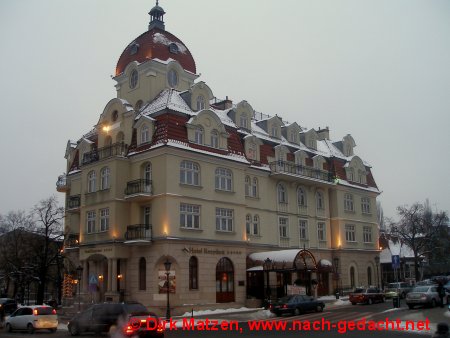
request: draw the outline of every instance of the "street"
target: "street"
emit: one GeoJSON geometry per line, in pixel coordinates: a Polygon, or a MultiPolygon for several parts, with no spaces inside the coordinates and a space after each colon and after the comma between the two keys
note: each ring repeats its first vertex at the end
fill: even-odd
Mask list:
{"type": "MultiPolygon", "coordinates": [[[[300,333],[304,336],[315,337],[326,335],[330,337],[348,337],[348,338],[369,336],[374,337],[431,337],[436,329],[436,324],[440,322],[450,322],[450,316],[447,307],[425,308],[417,308],[410,311],[402,301],[401,308],[394,309],[389,299],[386,303],[367,305],[349,305],[327,308],[321,313],[310,313],[294,316],[273,317],[268,319],[258,319],[257,312],[249,314],[224,314],[211,317],[196,318],[197,328],[190,327],[190,318],[184,318],[184,327],[182,327],[183,319],[174,317],[173,323],[179,324],[166,331],[165,337],[169,338],[182,337],[227,337],[231,336],[248,337],[260,336],[267,337],[281,336],[286,337],[297,337],[300,333]],[[370,322],[374,325],[381,322],[381,327],[370,327],[370,322]],[[383,330],[387,324],[390,330],[383,330]]],[[[60,328],[56,333],[42,332],[35,332],[36,337],[68,337],[68,331],[60,328]]],[[[17,338],[30,337],[27,333],[16,332],[8,333],[4,331],[0,331],[2,337],[13,337],[17,338]]],[[[86,334],[85,337],[98,337],[92,334],[86,334]]]]}

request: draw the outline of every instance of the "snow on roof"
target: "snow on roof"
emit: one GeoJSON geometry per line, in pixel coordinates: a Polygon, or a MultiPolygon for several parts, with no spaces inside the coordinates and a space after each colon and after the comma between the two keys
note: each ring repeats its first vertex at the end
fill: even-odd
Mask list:
{"type": "Polygon", "coordinates": [[[353,184],[341,178],[338,178],[336,182],[340,185],[342,185],[355,188],[373,192],[377,193],[381,193],[381,192],[378,188],[369,186],[365,187],[360,185],[353,184]]]}
{"type": "Polygon", "coordinates": [[[168,46],[173,43],[174,44],[178,47],[179,52],[183,53],[184,54],[186,53],[187,49],[183,44],[175,41],[172,41],[169,39],[164,35],[160,33],[155,33],[153,37],[153,42],[163,44],[168,46]]]}
{"type": "Polygon", "coordinates": [[[414,256],[413,250],[407,245],[408,244],[403,243],[399,240],[395,242],[390,239],[389,238],[388,244],[388,248],[383,249],[380,254],[380,262],[383,263],[391,263],[392,261],[392,256],[394,255],[398,255],[402,258],[413,258],[414,256]]]}
{"type": "Polygon", "coordinates": [[[253,253],[249,255],[249,258],[254,261],[260,261],[264,262],[268,257],[272,262],[277,262],[281,263],[286,262],[293,262],[298,253],[302,250],[299,249],[290,249],[286,250],[272,251],[253,253]]]}
{"type": "Polygon", "coordinates": [[[175,90],[171,89],[166,89],[159,94],[155,99],[146,105],[136,117],[136,120],[140,118],[143,115],[150,115],[163,110],[167,108],[171,110],[180,112],[189,115],[193,115],[192,111],[187,104],[181,97],[179,92],[175,90]]]}
{"type": "Polygon", "coordinates": [[[233,121],[231,120],[227,114],[231,109],[223,110],[214,109],[213,107],[208,108],[215,113],[219,118],[223,124],[234,128],[238,128],[237,127],[233,121]]]}
{"type": "Polygon", "coordinates": [[[133,109],[133,107],[127,100],[119,98],[119,99],[126,108],[127,112],[130,111],[134,110],[133,109]]]}

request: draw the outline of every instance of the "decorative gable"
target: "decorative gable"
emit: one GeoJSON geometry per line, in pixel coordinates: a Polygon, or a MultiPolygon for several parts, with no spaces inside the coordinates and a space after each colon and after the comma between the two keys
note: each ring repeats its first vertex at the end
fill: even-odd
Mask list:
{"type": "Polygon", "coordinates": [[[295,122],[288,125],[285,125],[281,127],[282,131],[282,135],[286,138],[285,139],[292,143],[299,145],[300,143],[300,133],[303,129],[295,122]]]}
{"type": "Polygon", "coordinates": [[[262,141],[253,135],[248,135],[244,137],[244,141],[245,153],[248,159],[253,161],[260,162],[260,147],[263,143],[262,141]]]}
{"type": "Polygon", "coordinates": [[[188,103],[193,111],[200,111],[205,109],[209,109],[210,106],[209,101],[214,98],[214,96],[209,86],[207,86],[202,80],[192,86],[188,91],[190,95],[188,95],[190,101],[188,103]]]}
{"type": "Polygon", "coordinates": [[[348,163],[344,166],[345,168],[347,181],[354,182],[362,184],[367,184],[367,177],[368,173],[365,166],[362,161],[358,156],[354,156],[349,163],[348,163]]]}
{"type": "Polygon", "coordinates": [[[135,128],[137,132],[137,145],[139,146],[143,144],[150,143],[152,140],[155,133],[155,121],[153,118],[146,116],[142,116],[136,121],[135,126],[135,128]]]}
{"type": "Polygon", "coordinates": [[[313,129],[309,129],[309,130],[300,134],[301,141],[309,148],[316,150],[317,150],[317,143],[318,137],[317,132],[313,129]]]}
{"type": "Polygon", "coordinates": [[[254,112],[252,107],[251,106],[246,100],[239,102],[234,110],[235,115],[233,120],[238,127],[243,129],[250,130],[251,128],[251,120],[253,116],[254,112]]]}
{"type": "Polygon", "coordinates": [[[190,119],[186,124],[188,135],[188,140],[193,143],[204,145],[215,148],[226,150],[228,146],[227,141],[229,135],[219,117],[211,110],[203,110],[190,119]]]}

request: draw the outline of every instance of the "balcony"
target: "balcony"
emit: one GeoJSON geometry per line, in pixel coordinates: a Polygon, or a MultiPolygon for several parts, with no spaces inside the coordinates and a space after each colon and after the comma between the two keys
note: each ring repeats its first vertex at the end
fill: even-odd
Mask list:
{"type": "Polygon", "coordinates": [[[125,198],[127,199],[140,200],[144,200],[151,196],[152,196],[152,182],[151,180],[141,179],[131,181],[127,182],[127,186],[125,190],[125,198]]]}
{"type": "Polygon", "coordinates": [[[330,172],[306,166],[298,165],[292,162],[276,161],[269,164],[272,174],[277,174],[286,175],[294,179],[299,178],[304,178],[317,180],[329,183],[333,182],[332,176],[330,172]]]}
{"type": "Polygon", "coordinates": [[[69,249],[78,248],[79,246],[79,234],[68,234],[70,235],[66,235],[65,244],[65,249],[69,249]]]}
{"type": "Polygon", "coordinates": [[[131,241],[136,242],[134,241],[139,241],[150,242],[152,239],[152,226],[148,224],[138,224],[134,225],[131,225],[127,226],[127,230],[125,233],[125,243],[131,241]]]}
{"type": "Polygon", "coordinates": [[[89,152],[83,154],[82,165],[88,164],[108,158],[114,156],[126,156],[128,149],[128,145],[124,144],[123,142],[119,142],[105,147],[93,150],[89,152]]]}
{"type": "Polygon", "coordinates": [[[66,175],[65,174],[58,176],[58,179],[56,183],[56,188],[58,192],[66,192],[71,189],[70,188],[69,180],[68,180],[66,175]]]}
{"type": "Polygon", "coordinates": [[[69,197],[67,201],[67,211],[79,211],[81,204],[81,195],[74,195],[69,197]]]}

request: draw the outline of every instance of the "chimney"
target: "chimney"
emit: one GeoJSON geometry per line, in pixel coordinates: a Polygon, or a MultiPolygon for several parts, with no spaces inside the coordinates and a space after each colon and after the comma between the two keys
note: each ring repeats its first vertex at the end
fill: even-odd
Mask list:
{"type": "Polygon", "coordinates": [[[328,126],[324,129],[319,128],[317,132],[318,136],[318,140],[330,140],[329,135],[329,128],[328,126]]]}
{"type": "Polygon", "coordinates": [[[226,98],[226,99],[213,104],[214,107],[221,110],[224,110],[232,108],[233,104],[231,99],[230,101],[227,95],[226,98]]]}

